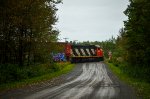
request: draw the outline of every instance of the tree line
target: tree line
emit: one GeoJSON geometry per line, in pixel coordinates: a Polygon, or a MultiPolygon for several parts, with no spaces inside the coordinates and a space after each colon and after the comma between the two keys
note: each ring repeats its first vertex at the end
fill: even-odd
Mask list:
{"type": "Polygon", "coordinates": [[[118,53],[119,51],[118,56],[122,57],[123,60],[126,65],[124,67],[124,71],[125,71],[130,75],[135,78],[150,82],[149,77],[150,79],[150,63],[149,65],[150,59],[150,45],[149,47],[150,37],[150,1],[148,0],[129,0],[130,3],[124,13],[128,18],[128,20],[124,21],[124,28],[121,28],[119,34],[119,35],[116,41],[116,46],[118,53]]]}
{"type": "Polygon", "coordinates": [[[125,51],[124,54],[124,59],[132,66],[138,66],[139,68],[143,66],[149,68],[150,56],[150,48],[149,44],[150,40],[150,16],[150,1],[148,0],[130,0],[130,5],[128,5],[128,7],[124,12],[127,17],[128,15],[128,20],[124,22],[124,26],[126,26],[120,30],[120,34],[117,40],[119,42],[117,42],[118,47],[123,48],[121,49],[125,51]]]}
{"type": "Polygon", "coordinates": [[[58,30],[54,28],[54,26],[58,19],[56,15],[56,11],[57,11],[56,5],[62,1],[58,0],[9,0],[1,0],[0,3],[0,64],[18,64],[19,66],[28,65],[38,62],[43,62],[47,60],[53,45],[51,42],[57,41],[59,32],[58,30]]]}

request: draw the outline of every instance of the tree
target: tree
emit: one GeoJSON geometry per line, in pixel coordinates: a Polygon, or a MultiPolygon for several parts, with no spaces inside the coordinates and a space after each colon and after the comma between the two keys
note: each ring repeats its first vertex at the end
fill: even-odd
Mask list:
{"type": "Polygon", "coordinates": [[[121,49],[123,51],[119,54],[123,54],[124,56],[124,60],[126,60],[130,65],[131,66],[140,66],[138,67],[145,66],[149,66],[150,57],[148,56],[150,53],[150,48],[148,44],[149,44],[150,40],[150,27],[149,29],[150,19],[149,17],[150,13],[150,1],[146,0],[130,0],[130,4],[126,10],[124,11],[125,15],[129,16],[128,17],[128,20],[124,22],[125,28],[123,28],[120,30],[120,34],[117,39],[117,47],[121,49]]]}
{"type": "Polygon", "coordinates": [[[34,56],[38,56],[35,54],[39,54],[39,56],[45,53],[51,53],[45,50],[48,48],[44,46],[52,46],[50,45],[46,45],[46,42],[56,41],[57,40],[57,36],[59,32],[58,30],[53,30],[53,26],[57,20],[56,15],[57,7],[56,9],[56,4],[62,1],[58,0],[60,1],[48,0],[19,0],[21,1],[15,0],[1,0],[0,3],[0,11],[1,9],[0,16],[0,55],[1,63],[18,63],[22,67],[26,59],[27,56],[28,58],[28,64],[32,57],[34,56]]]}

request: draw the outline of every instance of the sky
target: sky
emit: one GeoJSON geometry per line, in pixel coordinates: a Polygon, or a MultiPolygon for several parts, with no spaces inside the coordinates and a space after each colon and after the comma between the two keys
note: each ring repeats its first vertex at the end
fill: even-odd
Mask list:
{"type": "Polygon", "coordinates": [[[59,37],[60,41],[65,41],[64,37],[65,38],[69,38],[66,40],[70,41],[74,41],[74,40],[79,42],[84,41],[104,41],[110,39],[113,35],[113,37],[117,37],[118,34],[119,36],[119,31],[124,25],[123,21],[127,20],[127,18],[124,14],[123,12],[127,7],[128,3],[129,4],[128,0],[63,0],[63,3],[57,6],[58,10],[57,12],[58,22],[57,22],[55,27],[58,29],[59,29],[60,33],[59,37]]]}

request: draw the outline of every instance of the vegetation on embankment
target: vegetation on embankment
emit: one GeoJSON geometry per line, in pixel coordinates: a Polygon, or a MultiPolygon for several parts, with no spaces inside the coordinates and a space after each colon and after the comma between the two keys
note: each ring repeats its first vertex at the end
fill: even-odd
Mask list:
{"type": "Polygon", "coordinates": [[[15,66],[15,69],[13,65],[9,65],[5,66],[5,67],[1,65],[0,68],[0,91],[2,91],[15,88],[21,87],[35,83],[37,83],[43,81],[49,80],[53,78],[61,75],[67,73],[73,69],[74,65],[69,63],[70,62],[62,62],[58,63],[55,63],[50,65],[46,64],[32,65],[34,66],[26,67],[20,67],[15,66]]]}
{"type": "Polygon", "coordinates": [[[150,83],[147,82],[148,78],[145,77],[148,77],[145,72],[147,71],[148,73],[148,70],[139,68],[139,69],[135,67],[129,67],[128,65],[128,67],[124,64],[119,64],[117,65],[109,61],[108,63],[107,61],[107,63],[109,67],[119,78],[121,80],[133,87],[134,91],[135,90],[137,97],[138,98],[146,99],[150,99],[150,83]]]}

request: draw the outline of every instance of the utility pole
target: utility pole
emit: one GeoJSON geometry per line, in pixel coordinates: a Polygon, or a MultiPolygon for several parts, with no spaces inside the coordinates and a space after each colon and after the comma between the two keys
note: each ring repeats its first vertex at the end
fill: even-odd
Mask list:
{"type": "Polygon", "coordinates": [[[67,42],[67,39],[70,39],[68,38],[62,38],[66,40],[64,41],[67,42]]]}
{"type": "Polygon", "coordinates": [[[74,40],[73,43],[76,44],[77,44],[77,41],[79,40],[74,40]]]}
{"type": "Polygon", "coordinates": [[[79,40],[74,40],[74,42],[77,42],[79,40]]]}

